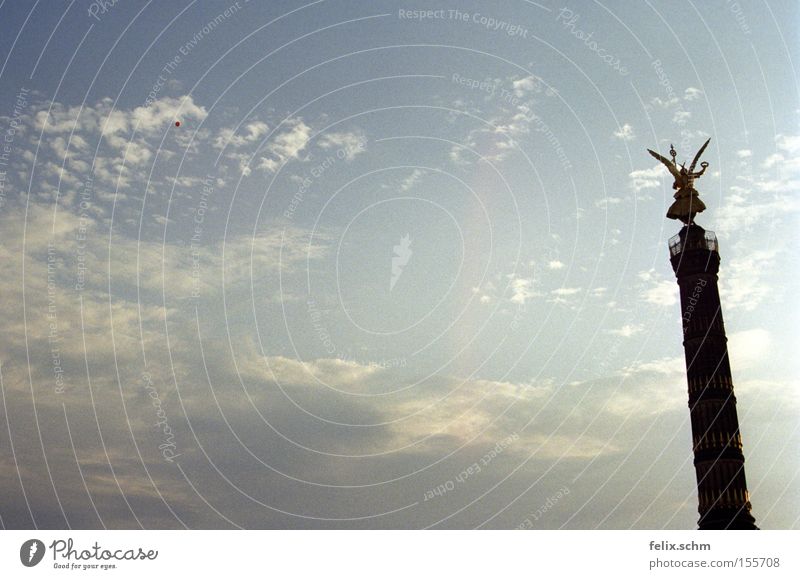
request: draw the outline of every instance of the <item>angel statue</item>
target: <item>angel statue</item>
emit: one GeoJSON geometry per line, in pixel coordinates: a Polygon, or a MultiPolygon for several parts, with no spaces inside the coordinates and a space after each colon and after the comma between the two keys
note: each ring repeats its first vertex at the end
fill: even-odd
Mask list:
{"type": "Polygon", "coordinates": [[[648,148],[648,152],[666,166],[675,179],[672,186],[676,191],[674,195],[675,200],[668,210],[667,217],[671,219],[677,219],[688,225],[692,224],[695,215],[705,210],[705,205],[699,198],[699,192],[693,188],[694,181],[704,173],[708,166],[708,162],[702,162],[700,171],[694,172],[697,163],[710,141],[709,138],[696,154],[693,161],[688,170],[685,167],[685,162],[678,166],[676,162],[676,152],[672,144],[670,149],[671,161],[648,148]]]}

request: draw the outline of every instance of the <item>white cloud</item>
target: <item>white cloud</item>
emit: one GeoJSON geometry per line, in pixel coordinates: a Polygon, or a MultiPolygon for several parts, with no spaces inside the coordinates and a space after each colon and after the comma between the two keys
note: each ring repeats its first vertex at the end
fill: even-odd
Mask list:
{"type": "Polygon", "coordinates": [[[412,189],[420,179],[425,173],[425,172],[419,169],[414,169],[409,176],[404,179],[400,187],[401,191],[406,192],[412,189]]]}
{"type": "Polygon", "coordinates": [[[267,381],[276,380],[280,385],[291,386],[314,385],[322,387],[326,386],[349,391],[361,390],[368,385],[368,379],[386,370],[380,366],[359,363],[355,361],[336,358],[321,358],[309,360],[301,360],[279,356],[262,356],[256,353],[255,344],[248,344],[252,350],[242,358],[250,362],[245,370],[248,376],[267,381]]]}
{"type": "Polygon", "coordinates": [[[606,197],[595,202],[595,206],[601,208],[606,208],[610,205],[617,205],[622,203],[623,199],[619,197],[612,196],[610,197],[606,197]]]}
{"type": "Polygon", "coordinates": [[[618,139],[626,141],[630,141],[635,139],[635,134],[633,128],[629,123],[625,123],[618,130],[614,131],[613,136],[618,139]]]}
{"type": "Polygon", "coordinates": [[[666,100],[664,100],[658,97],[655,97],[650,101],[652,105],[657,106],[661,108],[669,108],[679,103],[678,97],[672,97],[666,100]]]}
{"type": "Polygon", "coordinates": [[[147,133],[161,132],[168,126],[179,120],[184,122],[188,119],[204,120],[207,116],[207,112],[204,107],[195,104],[191,95],[180,97],[165,97],[154,101],[148,106],[136,107],[130,114],[130,124],[138,130],[147,133]]]}
{"type": "Polygon", "coordinates": [[[666,169],[663,165],[659,164],[649,169],[635,170],[629,173],[632,188],[637,192],[648,189],[658,188],[661,184],[662,180],[668,173],[666,169]]]}
{"type": "Polygon", "coordinates": [[[359,131],[346,132],[326,133],[318,141],[320,147],[326,150],[332,149],[336,149],[338,154],[340,150],[342,157],[349,161],[353,160],[356,156],[366,151],[366,137],[359,131]]]}
{"type": "Polygon", "coordinates": [[[678,302],[678,287],[676,282],[669,280],[663,280],[653,269],[638,273],[638,277],[645,284],[642,292],[645,302],[660,306],[672,306],[678,302]]]}
{"type": "Polygon", "coordinates": [[[719,209],[717,220],[721,231],[737,231],[749,229],[754,225],[761,226],[772,223],[800,210],[800,201],[795,194],[800,187],[800,137],[789,135],[777,135],[776,140],[777,152],[766,158],[760,166],[766,171],[760,174],[741,176],[736,185],[729,187],[732,194],[725,197],[724,202],[719,209]]]}
{"type": "Polygon", "coordinates": [[[775,153],[770,155],[762,162],[761,167],[764,169],[770,169],[774,167],[780,163],[784,161],[784,156],[778,153],[775,153]]]}
{"type": "Polygon", "coordinates": [[[121,149],[134,129],[147,135],[163,131],[177,120],[204,120],[208,114],[205,108],[195,103],[191,94],[180,97],[166,97],[153,101],[150,105],[127,109],[113,108],[114,102],[109,98],[102,99],[93,106],[67,107],[60,103],[44,103],[41,110],[34,114],[35,128],[50,134],[68,134],[74,130],[86,133],[100,133],[114,146],[121,149]],[[49,111],[43,107],[49,107],[49,111]]]}
{"type": "Polygon", "coordinates": [[[759,328],[749,330],[741,331],[728,335],[728,348],[731,364],[737,369],[745,369],[750,368],[764,362],[768,359],[771,348],[771,334],[766,329],[759,328]]]}
{"type": "Polygon", "coordinates": [[[779,169],[779,177],[787,185],[796,189],[798,184],[796,180],[800,174],[800,135],[790,135],[780,134],[775,137],[775,144],[778,151],[766,158],[762,164],[762,168],[767,169],[771,169],[775,168],[779,169]]]}
{"type": "Polygon", "coordinates": [[[542,79],[536,76],[530,76],[511,81],[515,95],[519,98],[523,98],[533,93],[541,93],[544,85],[543,84],[542,79]]]}
{"type": "Polygon", "coordinates": [[[635,324],[626,324],[621,327],[622,328],[607,330],[607,333],[618,336],[623,337],[630,337],[641,332],[645,328],[641,325],[635,324]]]}
{"type": "Polygon", "coordinates": [[[548,262],[547,267],[552,270],[557,270],[562,269],[566,266],[565,265],[564,263],[558,260],[552,260],[548,262]]]}
{"type": "Polygon", "coordinates": [[[697,100],[704,94],[701,90],[694,87],[687,87],[684,92],[684,100],[691,101],[697,100]]]}
{"type": "Polygon", "coordinates": [[[267,124],[261,121],[252,121],[244,126],[240,132],[234,133],[233,129],[226,127],[220,129],[218,136],[215,138],[213,146],[218,149],[222,149],[229,146],[235,148],[256,142],[257,140],[268,132],[269,128],[267,124]]]}
{"type": "Polygon", "coordinates": [[[664,280],[656,283],[653,287],[646,289],[644,293],[645,300],[649,303],[661,306],[671,306],[677,303],[678,289],[676,283],[664,280]]]}
{"type": "Polygon", "coordinates": [[[489,119],[489,127],[482,126],[469,132],[463,142],[464,147],[456,145],[451,148],[450,158],[455,164],[464,165],[468,163],[471,156],[464,148],[470,149],[487,160],[495,162],[504,160],[516,146],[519,139],[531,133],[531,125],[536,123],[537,115],[533,113],[534,100],[530,97],[534,94],[543,93],[549,97],[558,94],[555,90],[548,88],[539,77],[531,76],[523,78],[511,78],[506,81],[511,83],[514,95],[523,102],[508,103],[503,99],[495,98],[496,105],[513,105],[507,109],[501,108],[500,112],[490,116],[479,110],[475,111],[482,117],[489,119]]]}
{"type": "Polygon", "coordinates": [[[734,256],[730,261],[720,272],[720,291],[724,307],[731,310],[740,308],[746,311],[753,311],[766,299],[782,291],[782,287],[774,287],[766,281],[774,270],[776,258],[779,252],[777,247],[752,250],[745,249],[743,254],[734,256]]]}
{"type": "MultiPolygon", "coordinates": [[[[71,178],[70,172],[75,171],[85,175],[92,165],[98,178],[124,188],[129,186],[134,175],[146,179],[143,175],[131,171],[143,166],[153,158],[153,147],[149,140],[165,132],[177,119],[201,121],[206,118],[208,112],[189,95],[182,97],[167,97],[153,101],[150,105],[127,109],[112,108],[115,103],[107,97],[94,104],[81,107],[69,107],[59,103],[35,103],[31,114],[34,127],[49,135],[48,141],[52,149],[65,164],[65,172],[58,176],[62,181],[71,178]],[[111,150],[100,148],[95,158],[95,147],[89,145],[89,139],[101,139],[111,150]]],[[[159,153],[162,158],[168,158],[171,153],[168,148],[162,148],[159,153]]]]}
{"type": "Polygon", "coordinates": [[[287,120],[283,123],[288,129],[275,136],[265,145],[265,150],[270,155],[261,157],[258,167],[269,172],[276,172],[284,163],[298,158],[307,145],[311,134],[311,129],[300,117],[287,120]]]}
{"type": "Polygon", "coordinates": [[[663,358],[647,361],[637,361],[623,368],[623,374],[629,376],[643,373],[647,373],[669,375],[676,375],[685,373],[685,361],[683,357],[665,357],[663,358]]]}
{"type": "Polygon", "coordinates": [[[682,126],[686,124],[690,120],[692,116],[691,112],[687,111],[679,110],[674,113],[672,121],[674,123],[682,126]]]}
{"type": "Polygon", "coordinates": [[[737,157],[741,159],[744,159],[752,157],[752,151],[748,149],[737,150],[737,157]]]}
{"type": "Polygon", "coordinates": [[[512,293],[511,302],[518,304],[523,304],[530,299],[538,296],[537,292],[534,289],[534,279],[516,277],[511,282],[512,293]]]}

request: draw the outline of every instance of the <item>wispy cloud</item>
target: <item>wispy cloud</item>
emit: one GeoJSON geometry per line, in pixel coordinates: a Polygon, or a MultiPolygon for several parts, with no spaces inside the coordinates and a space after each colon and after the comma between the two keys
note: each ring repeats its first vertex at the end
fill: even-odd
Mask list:
{"type": "Polygon", "coordinates": [[[641,293],[645,302],[651,304],[664,307],[674,306],[678,301],[678,287],[675,281],[671,280],[666,280],[659,276],[654,269],[638,273],[638,278],[643,282],[641,293]]]}
{"type": "Polygon", "coordinates": [[[264,148],[268,155],[259,157],[258,167],[272,173],[276,172],[280,167],[289,161],[299,159],[301,154],[307,147],[312,130],[300,117],[286,120],[279,127],[279,132],[268,141],[264,148]]]}
{"type": "Polygon", "coordinates": [[[629,173],[631,181],[631,186],[635,192],[639,192],[648,189],[654,189],[660,187],[665,176],[668,172],[663,165],[659,164],[648,169],[635,170],[629,173]]]}
{"type": "Polygon", "coordinates": [[[632,126],[626,122],[618,129],[614,131],[613,136],[618,139],[625,141],[630,141],[634,140],[636,136],[632,126]]]}

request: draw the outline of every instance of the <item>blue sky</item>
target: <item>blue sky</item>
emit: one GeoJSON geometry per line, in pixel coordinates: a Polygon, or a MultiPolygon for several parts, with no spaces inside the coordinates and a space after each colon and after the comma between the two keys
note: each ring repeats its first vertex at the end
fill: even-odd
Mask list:
{"type": "Polygon", "coordinates": [[[707,137],[709,170],[697,183],[708,209],[696,221],[719,236],[722,260],[720,283],[754,514],[762,528],[798,528],[797,256],[798,114],[796,6],[790,2],[647,3],[464,2],[409,4],[395,1],[239,2],[0,4],[0,130],[0,212],[3,300],[0,514],[4,527],[246,528],[692,528],[697,517],[677,288],[668,260],[667,241],[680,227],[663,216],[673,197],[667,172],[646,153],[648,147],[689,160],[707,137]]]}

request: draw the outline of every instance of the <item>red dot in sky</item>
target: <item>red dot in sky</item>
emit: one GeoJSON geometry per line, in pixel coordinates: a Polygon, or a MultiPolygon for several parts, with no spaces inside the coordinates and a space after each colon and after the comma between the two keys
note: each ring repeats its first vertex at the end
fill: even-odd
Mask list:
{"type": "Polygon", "coordinates": [[[181,126],[181,122],[180,121],[176,121],[175,124],[176,127],[180,127],[181,126]]]}

